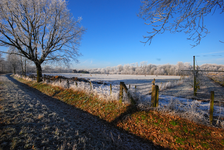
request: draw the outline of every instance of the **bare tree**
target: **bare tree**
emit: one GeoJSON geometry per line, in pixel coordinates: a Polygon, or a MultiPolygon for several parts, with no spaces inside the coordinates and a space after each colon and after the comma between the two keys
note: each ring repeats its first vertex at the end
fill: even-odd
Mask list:
{"type": "Polygon", "coordinates": [[[19,59],[17,55],[15,54],[8,54],[7,57],[8,67],[11,72],[11,68],[13,70],[13,74],[16,74],[16,71],[19,63],[19,59]]]}
{"type": "Polygon", "coordinates": [[[195,43],[193,47],[198,45],[203,37],[205,37],[209,33],[204,23],[204,17],[212,12],[214,12],[218,9],[220,10],[220,14],[224,12],[224,5],[223,0],[144,0],[139,12],[138,16],[142,18],[146,21],[149,21],[149,23],[145,23],[146,25],[150,25],[153,27],[153,31],[148,33],[149,35],[143,37],[147,40],[142,43],[147,43],[151,44],[152,39],[158,34],[162,34],[166,31],[170,31],[171,33],[184,31],[184,32],[189,34],[189,40],[193,40],[195,43]]]}
{"type": "Polygon", "coordinates": [[[27,58],[25,58],[21,56],[20,57],[20,63],[19,61],[21,68],[21,74],[24,76],[26,76],[26,71],[27,65],[26,67],[27,62],[27,58]]]}
{"type": "Polygon", "coordinates": [[[0,69],[0,74],[2,72],[3,73],[4,64],[5,64],[4,58],[2,58],[2,54],[0,52],[0,64],[1,68],[0,69]]]}
{"type": "Polygon", "coordinates": [[[77,56],[79,56],[78,47],[81,37],[85,30],[80,24],[81,18],[75,20],[72,15],[67,8],[66,0],[0,0],[0,46],[8,46],[14,47],[19,51],[14,54],[20,55],[34,62],[36,66],[37,72],[37,82],[41,81],[42,74],[42,70],[41,65],[44,61],[62,61],[66,63],[73,59],[77,61],[77,56]]]}

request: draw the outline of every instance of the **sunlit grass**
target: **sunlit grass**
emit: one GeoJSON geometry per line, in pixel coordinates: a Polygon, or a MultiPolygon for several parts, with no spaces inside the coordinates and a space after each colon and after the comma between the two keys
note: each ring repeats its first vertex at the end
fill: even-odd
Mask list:
{"type": "Polygon", "coordinates": [[[197,124],[189,121],[185,119],[175,116],[166,115],[156,111],[141,111],[131,115],[131,118],[127,119],[128,120],[123,120],[117,123],[117,126],[135,134],[145,139],[147,139],[158,145],[162,146],[166,148],[177,149],[182,149],[180,148],[187,149],[224,149],[224,144],[221,143],[224,139],[224,130],[220,129],[197,124]]]}

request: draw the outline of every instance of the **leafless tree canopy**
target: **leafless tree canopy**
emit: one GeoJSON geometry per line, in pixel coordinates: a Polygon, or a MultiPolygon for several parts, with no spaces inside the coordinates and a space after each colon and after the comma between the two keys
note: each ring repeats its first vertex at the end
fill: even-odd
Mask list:
{"type": "Polygon", "coordinates": [[[32,61],[36,64],[37,68],[45,61],[52,60],[57,61],[61,60],[68,63],[71,59],[76,60],[79,54],[78,49],[79,42],[84,31],[84,28],[79,25],[82,18],[75,20],[67,8],[66,0],[0,0],[0,46],[9,46],[14,47],[18,50],[17,54],[27,58],[32,61]]]}
{"type": "MultiPolygon", "coordinates": [[[[100,68],[90,69],[86,70],[93,74],[95,73],[110,74],[122,74],[141,75],[189,75],[190,72],[180,71],[183,70],[193,70],[193,66],[190,65],[190,63],[187,63],[179,62],[175,65],[167,64],[161,65],[147,64],[147,62],[141,62],[140,65],[138,63],[134,64],[135,63],[131,64],[120,65],[112,67],[100,68]]],[[[200,70],[206,70],[223,71],[224,69],[224,65],[210,64],[205,64],[196,67],[200,70]]]]}
{"type": "Polygon", "coordinates": [[[220,13],[224,13],[224,5],[223,0],[144,0],[139,12],[138,16],[149,22],[144,24],[153,25],[153,31],[148,33],[149,35],[143,37],[147,40],[142,43],[148,43],[148,41],[150,45],[154,35],[161,34],[168,30],[172,33],[175,32],[179,32],[183,31],[189,34],[189,40],[193,40],[195,43],[193,47],[198,45],[203,37],[205,37],[209,32],[204,23],[204,17],[207,15],[216,11],[220,11],[220,13]]]}

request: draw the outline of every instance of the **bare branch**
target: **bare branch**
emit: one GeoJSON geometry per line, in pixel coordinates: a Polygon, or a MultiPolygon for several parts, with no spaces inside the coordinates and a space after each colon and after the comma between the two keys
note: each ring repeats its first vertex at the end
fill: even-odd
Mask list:
{"type": "Polygon", "coordinates": [[[194,47],[200,44],[202,38],[203,38],[209,33],[208,30],[204,24],[204,17],[209,14],[213,11],[214,13],[218,8],[223,14],[224,8],[223,1],[217,0],[213,1],[195,0],[159,0],[161,1],[155,0],[144,0],[139,12],[138,16],[146,21],[149,21],[149,23],[144,23],[154,27],[152,32],[148,32],[149,36],[143,36],[147,40],[142,43],[147,43],[151,44],[152,39],[158,34],[162,34],[166,31],[170,31],[171,33],[180,32],[184,31],[186,34],[190,34],[188,40],[191,40],[196,44],[192,45],[194,47]]]}

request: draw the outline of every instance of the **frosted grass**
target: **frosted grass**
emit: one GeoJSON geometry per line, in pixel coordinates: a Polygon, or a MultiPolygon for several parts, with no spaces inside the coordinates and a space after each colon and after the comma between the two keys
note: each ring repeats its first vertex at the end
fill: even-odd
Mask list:
{"type": "MultiPolygon", "coordinates": [[[[182,98],[178,98],[173,96],[159,95],[159,107],[157,108],[156,109],[162,112],[167,113],[173,115],[178,115],[189,120],[199,123],[207,125],[209,125],[209,111],[210,103],[208,102],[202,102],[190,99],[182,98]]],[[[110,87],[111,86],[102,84],[103,85],[94,84],[90,89],[90,84],[85,82],[77,82],[78,86],[77,87],[74,81],[70,81],[70,85],[69,88],[74,90],[77,91],[84,91],[88,94],[93,94],[93,95],[98,97],[100,100],[109,101],[119,100],[119,88],[120,88],[118,84],[112,84],[112,94],[110,94],[110,87]]],[[[137,106],[142,110],[146,110],[153,109],[150,107],[151,103],[151,96],[149,95],[144,95],[136,89],[135,88],[134,86],[130,84],[130,88],[129,91],[130,93],[137,102],[137,106]]],[[[214,117],[218,118],[216,124],[218,126],[224,128],[224,121],[221,121],[220,118],[224,118],[224,108],[219,106],[214,106],[214,110],[213,115],[214,117]]],[[[179,81],[171,82],[166,82],[158,84],[160,90],[163,90],[167,88],[171,88],[178,85],[182,84],[185,80],[177,80],[179,81]]],[[[67,86],[67,82],[66,80],[62,80],[62,82],[57,81],[55,82],[47,83],[54,86],[58,86],[62,88],[68,88],[67,86]]],[[[123,102],[125,103],[130,103],[126,93],[124,91],[123,102]]],[[[24,79],[29,81],[33,79],[31,79],[16,75],[17,77],[21,77],[24,79]]],[[[129,83],[125,86],[129,87],[129,83]]]]}
{"type": "MultiPolygon", "coordinates": [[[[202,124],[208,125],[210,124],[209,120],[209,116],[210,102],[203,102],[190,99],[173,97],[174,96],[159,95],[159,107],[157,108],[156,109],[162,112],[167,113],[173,115],[177,115],[192,121],[202,124]]],[[[223,121],[219,119],[224,118],[224,108],[219,106],[214,106],[214,109],[213,116],[216,117],[216,125],[220,127],[224,128],[224,121],[223,121]]],[[[138,107],[142,110],[148,110],[153,109],[150,107],[151,103],[151,96],[145,96],[144,99],[144,101],[141,101],[138,105],[138,107]]]]}

